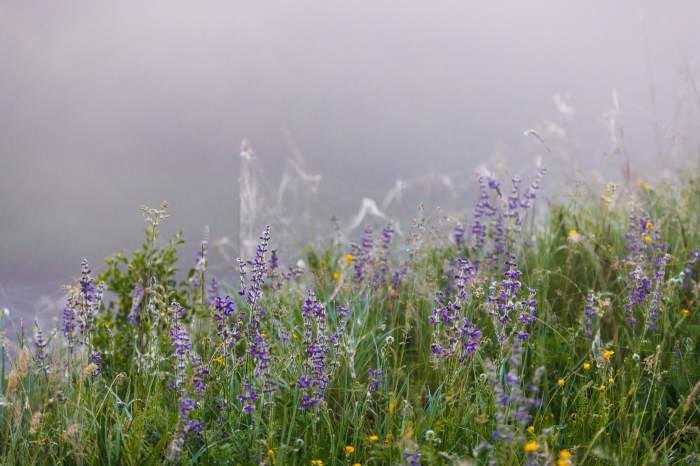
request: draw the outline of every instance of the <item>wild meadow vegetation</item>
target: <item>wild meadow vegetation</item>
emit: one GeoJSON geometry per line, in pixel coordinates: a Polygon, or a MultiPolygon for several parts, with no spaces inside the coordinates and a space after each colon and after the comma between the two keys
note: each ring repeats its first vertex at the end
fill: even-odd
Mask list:
{"type": "Polygon", "coordinates": [[[0,463],[5,464],[217,464],[264,465],[511,464],[588,465],[699,464],[700,437],[700,170],[694,165],[668,182],[608,184],[600,193],[582,188],[567,201],[547,203],[536,197],[547,176],[540,170],[529,182],[480,176],[478,201],[468,219],[450,224],[419,212],[411,226],[368,225],[355,245],[332,239],[303,251],[303,261],[286,268],[275,250],[275,231],[262,230],[255,256],[241,259],[226,277],[208,272],[206,240],[193,266],[177,257],[182,235],[163,239],[159,230],[167,216],[166,207],[144,208],[146,239],[139,251],[111,256],[98,276],[85,259],[55,331],[28,327],[19,332],[16,344],[3,346],[0,389],[0,463]]]}

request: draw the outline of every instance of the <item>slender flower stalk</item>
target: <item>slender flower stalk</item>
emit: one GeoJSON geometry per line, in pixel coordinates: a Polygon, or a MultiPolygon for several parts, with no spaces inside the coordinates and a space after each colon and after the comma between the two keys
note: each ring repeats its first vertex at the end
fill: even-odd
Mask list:
{"type": "Polygon", "coordinates": [[[44,337],[40,326],[38,320],[34,319],[34,344],[35,350],[34,359],[45,375],[49,372],[48,358],[49,356],[47,349],[48,345],[48,341],[44,337]]]}
{"type": "Polygon", "coordinates": [[[583,310],[584,334],[590,340],[593,336],[593,318],[597,315],[594,307],[595,303],[595,295],[592,290],[587,294],[587,298],[583,310]]]}
{"type": "Polygon", "coordinates": [[[184,309],[175,300],[170,305],[171,323],[170,332],[169,332],[174,349],[175,367],[175,382],[176,386],[181,392],[184,388],[186,366],[187,364],[187,357],[192,347],[191,341],[188,333],[182,320],[184,315],[184,309]]]}
{"type": "Polygon", "coordinates": [[[139,314],[141,310],[142,306],[143,299],[145,294],[144,289],[139,283],[134,288],[131,293],[132,303],[129,314],[127,315],[127,319],[132,325],[136,325],[138,322],[139,314]]]}

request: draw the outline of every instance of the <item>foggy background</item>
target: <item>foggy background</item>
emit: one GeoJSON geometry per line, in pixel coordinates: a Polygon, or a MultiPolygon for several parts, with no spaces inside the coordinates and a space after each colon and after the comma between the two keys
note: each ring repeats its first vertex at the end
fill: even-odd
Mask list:
{"type": "MultiPolygon", "coordinates": [[[[611,144],[601,114],[612,105],[612,90],[617,90],[623,113],[627,150],[637,170],[666,168],[658,153],[653,124],[663,140],[679,114],[679,103],[700,60],[700,1],[586,1],[440,2],[398,1],[128,2],[1,0],[0,7],[0,305],[28,318],[54,308],[61,295],[60,285],[79,273],[80,257],[85,256],[99,269],[102,259],[116,250],[135,248],[142,239],[144,223],[138,208],[168,200],[172,209],[166,232],[183,226],[187,242],[182,261],[187,266],[208,223],[212,238],[237,235],[240,140],[249,139],[269,187],[278,185],[285,162],[298,149],[308,173],[321,175],[317,208],[324,223],[334,214],[345,223],[355,214],[363,197],[380,200],[397,180],[447,172],[471,181],[478,166],[502,160],[529,179],[542,148],[522,133],[549,120],[566,129],[569,160],[543,160],[549,166],[579,167],[582,173],[604,172],[607,180],[620,179],[604,156],[611,144]],[[576,111],[567,117],[552,101],[556,93],[576,111]]],[[[459,196],[443,202],[471,207],[471,199],[459,196]]],[[[549,175],[544,185],[569,182],[549,175]]],[[[444,200],[431,194],[425,201],[436,206],[444,200]]]]}

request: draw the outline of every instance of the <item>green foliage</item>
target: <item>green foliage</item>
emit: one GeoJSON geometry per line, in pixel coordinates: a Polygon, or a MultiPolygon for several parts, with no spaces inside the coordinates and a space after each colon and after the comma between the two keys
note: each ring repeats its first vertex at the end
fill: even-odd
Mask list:
{"type": "MultiPolygon", "coordinates": [[[[517,463],[598,465],[695,464],[700,446],[700,312],[699,261],[687,287],[681,274],[691,251],[700,246],[700,192],[695,175],[680,183],[653,189],[632,189],[624,194],[651,217],[671,256],[662,287],[662,307],[655,330],[629,326],[624,310],[631,280],[626,240],[630,211],[621,194],[614,203],[605,195],[581,195],[563,205],[551,205],[533,240],[516,252],[524,286],[537,289],[537,318],[517,360],[513,337],[500,344],[487,298],[491,286],[503,278],[500,266],[477,275],[460,311],[481,328],[482,336],[477,352],[467,357],[434,358],[432,350],[436,329],[430,322],[439,289],[454,297],[454,266],[457,256],[487,261],[472,247],[457,248],[444,240],[447,232],[410,233],[407,242],[393,248],[388,271],[358,284],[349,246],[332,244],[318,250],[308,246],[303,252],[305,275],[271,273],[255,306],[225,286],[218,294],[233,297],[236,309],[230,323],[239,322],[243,336],[225,351],[215,305],[206,301],[202,286],[192,286],[191,277],[203,285],[205,272],[192,269],[178,282],[177,249],[183,242],[180,233],[164,244],[158,241],[158,225],[165,217],[165,210],[147,209],[147,241],[131,255],[120,253],[106,259],[106,271],[98,278],[106,283],[110,298],[97,317],[91,345],[102,354],[101,374],[94,375],[84,354],[67,355],[56,337],[48,375],[20,350],[12,354],[10,367],[0,367],[0,457],[3,464],[313,464],[401,464],[404,454],[420,451],[422,464],[517,463]],[[349,316],[334,358],[330,349],[326,362],[333,365],[322,405],[304,412],[297,383],[307,364],[306,329],[302,313],[307,287],[312,288],[327,314],[329,331],[336,329],[345,307],[349,316]],[[541,402],[530,409],[530,426],[511,423],[513,439],[495,442],[493,434],[500,426],[497,387],[508,387],[512,369],[524,388],[536,384],[541,402]],[[268,344],[274,393],[260,394],[251,413],[244,410],[238,397],[246,392],[246,382],[261,390],[262,381],[250,378],[256,363],[251,355],[250,324],[258,309],[265,310],[256,333],[268,344]],[[184,386],[176,386],[177,362],[172,334],[181,307],[192,348],[184,367],[184,386]],[[585,337],[582,309],[591,290],[595,299],[594,338],[585,337]],[[129,321],[135,287],[145,288],[138,320],[129,321]],[[368,369],[382,369],[382,383],[372,392],[368,369]],[[178,408],[186,394],[197,402],[185,416],[178,408]],[[205,367],[206,392],[196,394],[196,378],[205,367]],[[188,420],[205,423],[200,435],[186,431],[188,420]],[[392,273],[408,269],[399,289],[393,289],[392,273]],[[542,366],[541,381],[534,382],[542,366]]],[[[640,320],[646,311],[634,309],[640,320]]]]}

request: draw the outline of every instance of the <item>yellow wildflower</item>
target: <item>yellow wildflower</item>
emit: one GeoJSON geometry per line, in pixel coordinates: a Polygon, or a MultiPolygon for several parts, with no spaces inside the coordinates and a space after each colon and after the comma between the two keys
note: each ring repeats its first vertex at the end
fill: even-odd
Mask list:
{"type": "Polygon", "coordinates": [[[646,225],[646,230],[651,230],[653,227],[653,223],[651,222],[647,222],[646,225]]]}
{"type": "Polygon", "coordinates": [[[608,362],[615,353],[614,351],[610,350],[605,350],[602,355],[604,360],[608,362]]]}
{"type": "Polygon", "coordinates": [[[643,241],[648,244],[650,244],[652,240],[651,239],[650,235],[647,234],[643,236],[643,241]]]}
{"type": "Polygon", "coordinates": [[[348,456],[352,455],[355,451],[355,450],[354,446],[350,445],[346,445],[344,448],[345,455],[348,456]]]}
{"type": "Polygon", "coordinates": [[[572,455],[571,454],[568,450],[561,450],[559,453],[558,457],[557,466],[569,466],[573,463],[570,460],[572,455]]]}
{"type": "Polygon", "coordinates": [[[353,261],[353,257],[352,254],[347,254],[345,257],[346,264],[351,265],[353,261]]]}
{"type": "Polygon", "coordinates": [[[565,379],[561,378],[557,380],[559,381],[557,382],[558,386],[563,387],[566,383],[565,379]]]}
{"type": "Polygon", "coordinates": [[[362,466],[361,463],[355,463],[351,466],[362,466]]]}
{"type": "Polygon", "coordinates": [[[534,434],[535,430],[534,426],[532,425],[531,425],[527,427],[527,432],[531,434],[534,434]]]}
{"type": "Polygon", "coordinates": [[[689,314],[689,310],[684,308],[680,312],[683,317],[687,317],[689,314]]]}
{"type": "Polygon", "coordinates": [[[390,402],[388,408],[388,412],[389,414],[393,414],[395,412],[397,403],[395,401],[391,401],[393,402],[390,402]]]}
{"type": "Polygon", "coordinates": [[[638,182],[640,188],[646,193],[648,193],[650,189],[650,185],[647,182],[640,180],[639,183],[638,182]]]}
{"type": "Polygon", "coordinates": [[[375,442],[379,441],[379,436],[378,436],[375,434],[368,436],[368,438],[369,442],[373,443],[377,443],[375,442]]]}
{"type": "Polygon", "coordinates": [[[223,357],[224,356],[218,355],[217,356],[213,358],[213,362],[222,366],[226,365],[225,364],[225,361],[223,357]]]}
{"type": "Polygon", "coordinates": [[[310,466],[324,466],[324,464],[322,460],[316,459],[314,460],[312,460],[310,464],[312,465],[310,466]]]}
{"type": "Polygon", "coordinates": [[[596,388],[597,391],[602,392],[605,390],[605,385],[601,384],[600,386],[596,388]]]}
{"type": "Polygon", "coordinates": [[[537,442],[535,441],[537,440],[532,440],[530,441],[526,442],[523,448],[526,453],[533,453],[537,451],[539,447],[537,442]]]}
{"type": "Polygon", "coordinates": [[[608,383],[611,384],[615,383],[614,382],[614,378],[613,377],[609,377],[608,379],[608,383]]]}
{"type": "Polygon", "coordinates": [[[568,235],[568,240],[572,242],[577,242],[581,239],[581,235],[579,234],[575,228],[571,228],[568,235]]]}
{"type": "Polygon", "coordinates": [[[269,448],[267,452],[268,456],[270,459],[272,465],[275,465],[276,463],[276,458],[274,450],[271,448],[269,448]]]}
{"type": "Polygon", "coordinates": [[[389,294],[391,298],[397,298],[399,295],[398,291],[396,291],[393,287],[389,287],[388,290],[389,294]]]}
{"type": "Polygon", "coordinates": [[[339,282],[341,275],[339,271],[335,271],[333,274],[333,278],[335,282],[339,282]]]}
{"type": "Polygon", "coordinates": [[[583,364],[583,368],[586,372],[587,371],[591,369],[591,364],[588,362],[584,362],[583,364]]]}

